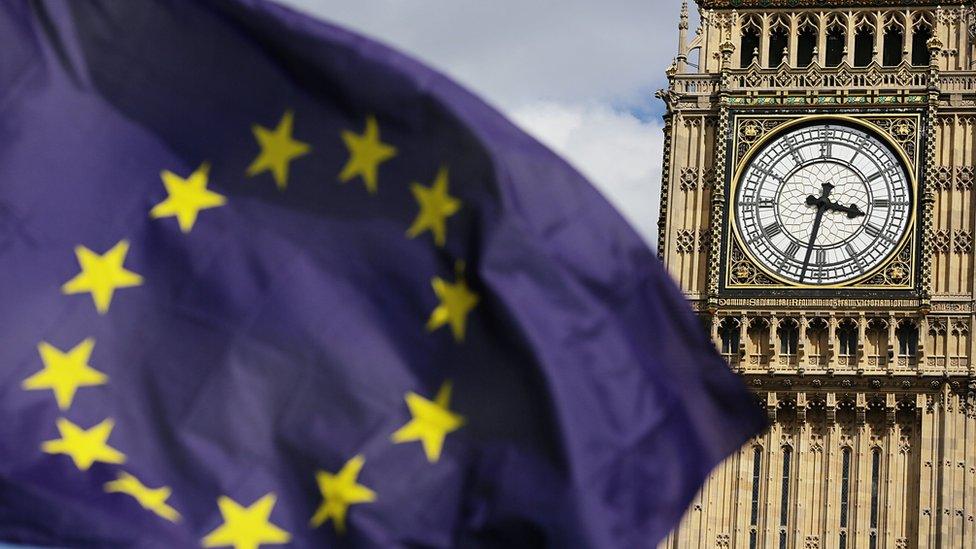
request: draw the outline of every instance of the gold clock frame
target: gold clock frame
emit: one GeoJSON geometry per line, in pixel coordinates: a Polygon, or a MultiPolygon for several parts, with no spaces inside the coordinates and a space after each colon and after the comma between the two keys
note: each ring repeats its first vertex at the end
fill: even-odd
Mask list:
{"type": "Polygon", "coordinates": [[[795,114],[773,115],[738,115],[734,126],[731,147],[734,172],[729,185],[726,227],[724,286],[730,290],[763,289],[806,290],[818,290],[845,289],[870,291],[887,290],[910,290],[914,288],[917,266],[917,221],[920,198],[918,153],[921,144],[919,137],[922,115],[916,112],[891,114],[877,113],[865,113],[856,115],[836,114],[799,115],[795,114]],[[908,224],[900,240],[888,255],[873,269],[853,279],[839,283],[819,285],[796,283],[783,278],[763,265],[744,244],[736,222],[736,191],[745,170],[755,156],[769,141],[798,126],[819,122],[831,122],[857,127],[886,143],[902,162],[907,172],[912,193],[911,211],[908,224]],[[903,147],[885,129],[870,121],[872,119],[911,119],[914,123],[915,158],[911,159],[903,147]],[[775,284],[737,283],[733,278],[733,269],[732,248],[734,244],[755,268],[775,284]],[[910,247],[909,272],[905,274],[903,284],[863,284],[891,267],[904,252],[906,247],[910,247]],[[786,120],[769,129],[746,150],[740,157],[735,154],[740,144],[740,128],[744,128],[747,123],[759,124],[778,119],[786,120]]]}

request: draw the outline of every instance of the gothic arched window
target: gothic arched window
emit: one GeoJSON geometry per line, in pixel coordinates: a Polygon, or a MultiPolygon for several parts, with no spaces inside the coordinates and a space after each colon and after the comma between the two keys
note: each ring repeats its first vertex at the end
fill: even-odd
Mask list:
{"type": "Polygon", "coordinates": [[[758,525],[760,505],[761,469],[763,451],[760,446],[755,446],[753,454],[754,459],[752,477],[751,511],[750,518],[750,549],[757,549],[758,545],[758,525]]]}
{"type": "Polygon", "coordinates": [[[912,64],[915,66],[928,66],[930,63],[930,53],[928,49],[928,42],[932,37],[932,27],[928,20],[923,16],[918,19],[913,30],[912,47],[912,64]]]}
{"type": "Polygon", "coordinates": [[[760,44],[760,28],[755,18],[748,18],[743,21],[741,29],[740,54],[740,67],[746,67],[752,63],[754,58],[758,56],[760,44]]]}
{"type": "Polygon", "coordinates": [[[845,319],[840,322],[837,328],[837,335],[839,346],[839,354],[842,356],[849,356],[856,355],[858,343],[858,329],[856,323],[850,319],[845,319]]]}
{"type": "Polygon", "coordinates": [[[788,51],[788,44],[789,40],[787,30],[781,28],[777,28],[772,31],[769,38],[769,66],[773,68],[777,67],[785,61],[788,61],[787,57],[788,51]]]}
{"type": "Polygon", "coordinates": [[[902,62],[905,44],[904,43],[904,30],[901,21],[896,16],[892,16],[887,22],[883,43],[883,66],[897,66],[902,62]]]}
{"type": "Polygon", "coordinates": [[[785,355],[796,355],[799,341],[799,324],[797,320],[792,318],[788,318],[781,321],[779,328],[780,350],[780,354],[785,355]]]}
{"type": "Polygon", "coordinates": [[[787,549],[789,513],[791,465],[792,455],[792,449],[788,446],[783,446],[783,461],[782,478],[781,501],[780,518],[779,541],[780,549],[787,549]]]}
{"type": "Polygon", "coordinates": [[[898,357],[914,357],[917,355],[918,341],[918,329],[914,322],[910,320],[903,320],[898,325],[895,332],[898,342],[898,357]]]}
{"type": "Polygon", "coordinates": [[[814,61],[816,49],[818,45],[819,25],[819,19],[817,15],[809,14],[800,18],[797,28],[798,29],[796,58],[797,66],[801,68],[807,67],[814,61]]]}
{"type": "Polygon", "coordinates": [[[851,455],[852,451],[848,446],[842,449],[841,492],[841,496],[839,512],[839,536],[838,549],[847,549],[848,531],[850,511],[850,505],[851,455]]]}
{"type": "Polygon", "coordinates": [[[808,66],[813,62],[816,48],[817,34],[815,29],[805,28],[799,31],[797,43],[797,67],[804,68],[808,66]]]}
{"type": "Polygon", "coordinates": [[[877,549],[878,541],[879,503],[879,491],[881,458],[881,451],[879,447],[872,450],[872,463],[870,513],[870,530],[869,549],[877,549]]]}
{"type": "Polygon", "coordinates": [[[878,359],[877,366],[886,362],[888,345],[888,321],[883,318],[872,318],[867,322],[866,331],[866,339],[865,344],[866,352],[874,359],[878,359]]]}
{"type": "Polygon", "coordinates": [[[846,49],[846,31],[840,26],[835,26],[828,31],[826,38],[826,56],[825,63],[827,67],[836,67],[843,61],[846,49]]]}
{"type": "Polygon", "coordinates": [[[875,34],[872,28],[866,26],[858,29],[855,35],[854,67],[865,67],[871,63],[873,59],[875,44],[875,34]]]}
{"type": "Polygon", "coordinates": [[[769,318],[761,317],[756,317],[749,320],[747,334],[748,338],[747,345],[747,352],[752,356],[759,357],[761,361],[766,359],[769,352],[775,352],[775,347],[771,347],[771,323],[769,318]]]}
{"type": "Polygon", "coordinates": [[[808,321],[807,334],[809,345],[807,351],[809,355],[817,357],[818,360],[827,354],[828,340],[828,324],[826,320],[822,318],[813,318],[808,321]]]}
{"type": "Polygon", "coordinates": [[[740,323],[737,319],[730,317],[726,317],[719,323],[719,334],[721,338],[722,346],[722,353],[728,355],[739,353],[740,341],[740,323]]]}

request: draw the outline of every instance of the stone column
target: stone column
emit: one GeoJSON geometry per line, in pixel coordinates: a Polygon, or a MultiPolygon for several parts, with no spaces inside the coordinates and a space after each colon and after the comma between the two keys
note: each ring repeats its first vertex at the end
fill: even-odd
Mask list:
{"type": "Polygon", "coordinates": [[[836,339],[837,319],[834,313],[830,313],[828,321],[828,336],[826,353],[827,355],[827,370],[830,371],[835,370],[837,366],[836,351],[836,339]]]}
{"type": "Polygon", "coordinates": [[[970,322],[969,351],[969,362],[967,368],[969,377],[976,375],[976,314],[970,314],[970,322]]]}
{"type": "Polygon", "coordinates": [[[875,24],[875,42],[872,59],[876,64],[883,65],[884,35],[884,20],[882,12],[877,12],[874,14],[875,24]]]}
{"type": "Polygon", "coordinates": [[[687,69],[687,57],[688,53],[687,44],[687,36],[689,25],[689,16],[687,0],[684,0],[682,4],[679,22],[679,33],[678,54],[676,60],[677,74],[684,74],[687,69]]]}
{"type": "Polygon", "coordinates": [[[711,336],[713,343],[717,349],[722,350],[722,342],[719,333],[719,325],[722,319],[717,315],[711,315],[711,336]]]}
{"type": "Polygon", "coordinates": [[[799,316],[798,334],[796,354],[797,358],[797,367],[798,373],[802,374],[805,368],[804,367],[803,361],[805,353],[805,345],[807,334],[807,315],[804,313],[799,316]]]}
{"type": "Polygon", "coordinates": [[[893,316],[889,316],[887,320],[888,326],[886,365],[889,372],[894,369],[895,363],[897,362],[896,343],[896,335],[897,319],[893,316]]]}
{"type": "Polygon", "coordinates": [[[760,52],[760,56],[759,60],[760,66],[766,68],[770,66],[770,14],[765,13],[761,15],[761,23],[760,44],[759,48],[760,52]]]}
{"type": "Polygon", "coordinates": [[[919,323],[919,337],[916,361],[916,369],[920,372],[922,371],[927,359],[928,346],[929,328],[929,321],[928,316],[922,316],[919,323]]]}
{"type": "Polygon", "coordinates": [[[740,327],[739,354],[740,364],[747,362],[747,356],[748,324],[748,319],[744,314],[741,318],[740,327]]]}
{"type": "Polygon", "coordinates": [[[827,14],[824,12],[820,12],[819,17],[818,42],[818,54],[815,61],[822,67],[826,65],[826,46],[827,24],[827,14]]]}
{"type": "Polygon", "coordinates": [[[779,340],[779,320],[777,315],[774,311],[771,316],[770,321],[769,335],[770,339],[767,347],[767,351],[769,354],[769,370],[775,370],[776,366],[778,363],[779,350],[777,345],[779,340]]]}
{"type": "Polygon", "coordinates": [[[797,67],[798,35],[798,15],[794,13],[790,15],[789,44],[789,55],[787,61],[790,67],[797,67]]]}
{"type": "Polygon", "coordinates": [[[906,60],[911,65],[913,54],[914,28],[914,12],[908,9],[905,13],[905,23],[903,61],[906,60]]]}
{"type": "Polygon", "coordinates": [[[863,373],[866,360],[864,351],[866,335],[866,320],[865,315],[862,311],[858,317],[857,323],[858,325],[858,339],[855,358],[856,369],[858,373],[863,373]]]}
{"type": "Polygon", "coordinates": [[[938,549],[937,519],[938,507],[938,475],[936,469],[941,459],[938,449],[937,438],[939,434],[938,423],[939,410],[932,395],[919,393],[916,397],[916,405],[921,412],[921,432],[919,437],[920,467],[920,480],[918,528],[919,549],[938,549]]]}
{"type": "MultiPolygon", "coordinates": [[[[741,19],[736,11],[732,11],[731,20],[729,24],[729,31],[723,42],[719,46],[719,53],[721,60],[720,68],[729,68],[733,66],[731,57],[727,60],[723,57],[724,53],[724,48],[722,44],[727,43],[732,47],[733,51],[737,47],[741,47],[741,19]]],[[[736,66],[739,64],[737,58],[734,62],[736,66]]]]}
{"type": "Polygon", "coordinates": [[[854,66],[855,45],[855,40],[857,31],[855,21],[855,17],[853,12],[848,12],[846,16],[846,49],[845,62],[852,67],[854,66]]]}

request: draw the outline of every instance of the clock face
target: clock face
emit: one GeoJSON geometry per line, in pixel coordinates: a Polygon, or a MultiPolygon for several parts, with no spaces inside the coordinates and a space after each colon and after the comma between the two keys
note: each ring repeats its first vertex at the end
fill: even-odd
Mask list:
{"type": "Polygon", "coordinates": [[[735,192],[734,219],[738,233],[752,258],[778,277],[788,282],[809,285],[835,285],[851,281],[871,272],[893,253],[908,229],[912,216],[913,195],[909,177],[899,157],[886,143],[864,130],[833,121],[788,130],[771,140],[752,160],[741,176],[735,192]]]}

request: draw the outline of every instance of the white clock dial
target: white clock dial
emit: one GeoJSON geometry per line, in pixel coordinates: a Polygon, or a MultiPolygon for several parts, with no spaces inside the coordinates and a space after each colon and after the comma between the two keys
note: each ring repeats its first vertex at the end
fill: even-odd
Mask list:
{"type": "Polygon", "coordinates": [[[913,193],[909,177],[900,158],[884,141],[857,127],[831,122],[808,125],[786,131],[773,139],[753,158],[737,183],[733,215],[738,233],[751,257],[782,280],[799,284],[818,285],[842,284],[870,273],[893,253],[908,229],[912,218],[913,193]]]}

